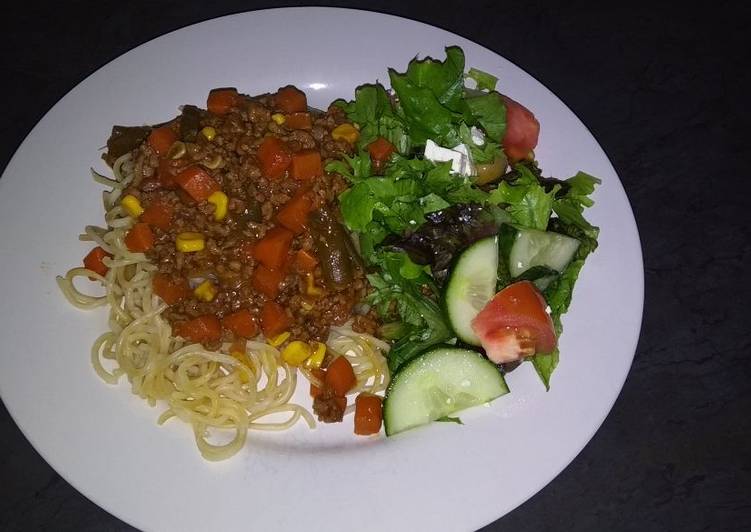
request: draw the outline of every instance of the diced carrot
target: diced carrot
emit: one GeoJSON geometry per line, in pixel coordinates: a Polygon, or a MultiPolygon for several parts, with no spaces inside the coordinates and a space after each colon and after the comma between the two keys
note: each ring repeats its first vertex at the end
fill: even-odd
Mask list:
{"type": "Polygon", "coordinates": [[[325,381],[334,391],[336,395],[343,396],[356,384],[356,378],[352,366],[348,359],[344,356],[338,356],[327,368],[325,381]]]}
{"type": "Polygon", "coordinates": [[[274,179],[282,177],[292,161],[292,157],[286,144],[280,139],[276,137],[270,136],[264,139],[258,148],[257,155],[260,163],[262,175],[274,179]]]}
{"type": "Polygon", "coordinates": [[[152,130],[148,138],[148,144],[157,155],[157,156],[161,157],[165,156],[172,145],[177,139],[176,133],[169,126],[163,126],[152,130]]]}
{"type": "Polygon", "coordinates": [[[107,257],[111,258],[113,256],[107,252],[102,247],[98,246],[94,248],[84,257],[83,262],[84,267],[102,276],[105,276],[109,269],[103,262],[103,258],[107,257]]]}
{"type": "Polygon", "coordinates": [[[243,309],[227,315],[223,318],[222,323],[224,327],[232,332],[237,336],[248,339],[253,338],[258,334],[258,328],[254,318],[248,309],[243,309]]]}
{"type": "Polygon", "coordinates": [[[205,315],[187,321],[176,324],[175,329],[175,334],[193,342],[201,343],[219,340],[221,337],[221,324],[218,318],[214,315],[205,315]]]}
{"type": "Polygon", "coordinates": [[[194,198],[183,189],[178,187],[175,191],[178,197],[182,203],[186,205],[193,206],[198,203],[194,198]]]}
{"type": "Polygon", "coordinates": [[[141,214],[140,219],[143,222],[159,228],[165,231],[168,230],[171,224],[173,213],[172,207],[165,201],[157,199],[145,208],[143,213],[141,214]]]}
{"type": "Polygon", "coordinates": [[[297,234],[304,233],[309,215],[313,208],[313,202],[308,194],[297,194],[290,199],[278,212],[275,219],[283,226],[297,234]]]}
{"type": "Polygon", "coordinates": [[[355,401],[354,433],[358,435],[369,435],[379,433],[382,421],[382,401],[379,396],[367,393],[360,393],[357,397],[355,401]]]}
{"type": "Polygon", "coordinates": [[[176,183],[186,191],[194,200],[199,202],[207,199],[213,193],[220,190],[220,186],[211,176],[206,170],[199,166],[195,165],[186,168],[176,175],[174,179],[176,183]]]}
{"type": "Polygon", "coordinates": [[[391,155],[396,151],[394,145],[384,138],[379,136],[377,139],[369,144],[367,148],[369,152],[371,159],[375,161],[380,161],[382,162],[388,160],[391,155]]]}
{"type": "Polygon", "coordinates": [[[268,298],[273,299],[279,294],[280,286],[285,277],[285,273],[281,270],[273,270],[268,268],[264,265],[260,263],[255,269],[252,276],[252,285],[255,290],[267,296],[268,298]]]}
{"type": "Polygon", "coordinates": [[[154,244],[154,235],[147,223],[139,222],[134,225],[124,238],[124,242],[129,250],[135,252],[144,252],[153,248],[154,244]]]}
{"type": "Polygon", "coordinates": [[[314,255],[307,251],[303,250],[299,250],[296,254],[295,259],[295,266],[298,272],[306,273],[313,272],[318,263],[317,259],[314,255]]]}
{"type": "Polygon", "coordinates": [[[284,125],[291,129],[312,129],[312,120],[309,112],[298,112],[296,113],[292,113],[286,116],[286,119],[284,125]]]}
{"type": "Polygon", "coordinates": [[[152,280],[152,288],[153,292],[169,305],[172,305],[191,296],[191,291],[187,280],[183,278],[175,279],[165,274],[157,273],[152,280]]]}
{"type": "Polygon", "coordinates": [[[157,178],[162,187],[169,189],[174,189],[178,187],[177,183],[175,181],[175,176],[180,172],[183,162],[179,160],[173,160],[168,158],[164,158],[159,160],[159,165],[157,171],[157,178]]]}
{"type": "Polygon", "coordinates": [[[265,337],[268,339],[273,338],[278,335],[287,330],[291,323],[290,318],[283,307],[274,301],[265,301],[261,310],[261,328],[265,337]]]}
{"type": "Polygon", "coordinates": [[[322,175],[322,162],[320,152],[311,148],[310,150],[303,150],[294,154],[291,163],[291,174],[295,179],[304,180],[312,179],[322,175]]]}
{"type": "Polygon", "coordinates": [[[286,113],[294,113],[307,111],[307,101],[305,93],[293,86],[290,85],[279,89],[275,97],[276,107],[286,113]]]}
{"type": "Polygon", "coordinates": [[[242,101],[241,97],[238,93],[237,89],[233,88],[223,88],[219,89],[214,89],[210,91],[207,101],[207,108],[209,112],[219,115],[227,114],[233,107],[237,107],[242,101]]]}
{"type": "MultiPolygon", "coordinates": [[[[322,382],[326,381],[325,380],[325,370],[319,368],[315,368],[311,370],[312,374],[322,382]]],[[[311,397],[316,398],[323,390],[311,382],[310,385],[310,393],[311,397]]]]}
{"type": "Polygon", "coordinates": [[[263,238],[256,243],[253,249],[253,257],[267,267],[273,270],[280,270],[285,263],[294,236],[292,232],[282,227],[273,227],[267,231],[263,238]]]}

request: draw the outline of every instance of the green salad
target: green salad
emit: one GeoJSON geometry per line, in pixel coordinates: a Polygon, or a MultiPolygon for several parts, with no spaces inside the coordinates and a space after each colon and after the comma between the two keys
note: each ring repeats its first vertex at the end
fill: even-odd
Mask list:
{"type": "Polygon", "coordinates": [[[377,335],[393,342],[387,359],[393,379],[383,408],[387,435],[433,420],[453,420],[448,414],[506,393],[503,373],[522,361],[530,361],[547,389],[559,360],[557,339],[562,331],[561,318],[570,305],[575,283],[587,256],[597,248],[598,229],[587,221],[582,212],[593,204],[591,196],[599,180],[583,172],[563,178],[544,177],[534,153],[541,127],[531,111],[502,93],[503,83],[489,73],[466,67],[462,49],[448,46],[444,61],[429,58],[411,61],[404,72],[389,69],[390,90],[377,83],[357,87],[353,100],[334,102],[360,130],[354,155],[325,168],[346,177],[351,186],[339,197],[343,221],[359,242],[372,290],[367,301],[384,322],[377,335]],[[417,412],[415,394],[432,397],[417,412]],[[465,372],[484,377],[468,378],[465,372]]]}

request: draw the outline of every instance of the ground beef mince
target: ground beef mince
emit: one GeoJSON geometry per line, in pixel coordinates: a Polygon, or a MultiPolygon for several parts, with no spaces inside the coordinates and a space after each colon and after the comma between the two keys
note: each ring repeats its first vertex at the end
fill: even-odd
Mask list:
{"type": "Polygon", "coordinates": [[[337,395],[331,387],[324,383],[323,387],[318,395],[314,398],[313,405],[313,410],[320,422],[329,423],[341,422],[343,418],[346,407],[346,398],[337,395]]]}
{"type": "MultiPolygon", "coordinates": [[[[325,113],[308,108],[304,93],[293,87],[284,87],[274,94],[251,97],[238,94],[234,89],[219,89],[211,92],[206,110],[186,105],[179,117],[158,127],[134,130],[117,127],[108,145],[119,152],[104,156],[109,163],[131,143],[137,176],[124,194],[135,197],[144,211],[139,220],[149,224],[155,240],[145,254],[158,268],[161,285],[154,290],[170,305],[164,314],[177,333],[210,347],[260,332],[269,337],[288,330],[292,339],[325,341],[331,325],[341,325],[352,317],[354,305],[364,297],[368,288],[361,261],[341,223],[337,197],[347,186],[341,175],[326,173],[326,164],[354,151],[348,139],[331,132],[348,122],[343,112],[334,106],[325,113]],[[243,327],[235,326],[241,314],[246,321],[243,327]]],[[[363,318],[357,322],[367,331],[375,326],[363,318]]],[[[328,412],[326,418],[342,416],[328,412]]]]}

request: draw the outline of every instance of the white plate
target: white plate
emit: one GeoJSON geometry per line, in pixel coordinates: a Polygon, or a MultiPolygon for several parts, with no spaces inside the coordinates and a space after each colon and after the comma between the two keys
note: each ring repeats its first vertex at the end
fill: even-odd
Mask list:
{"type": "Polygon", "coordinates": [[[621,389],[631,363],[640,328],[643,299],[643,269],[637,228],[621,183],[602,149],[577,117],[545,87],[510,62],[464,38],[427,25],[382,14],[327,8],[294,8],[239,14],[187,27],[140,46],[95,72],[57,103],[25,139],[0,180],[0,351],[0,392],[13,418],[40,454],[79,491],[110,512],[137,527],[150,530],[386,530],[454,530],[479,528],[503,515],[545,486],[578,454],[603,421],[621,389]],[[79,263],[89,247],[75,239],[85,225],[102,221],[100,188],[90,180],[89,167],[103,168],[99,152],[113,124],[155,123],[174,117],[183,102],[203,105],[209,88],[234,85],[251,94],[274,90],[290,82],[307,90],[312,105],[323,106],[338,97],[350,98],[357,84],[387,79],[386,67],[404,68],[413,55],[443,57],[444,45],[462,45],[470,65],[499,75],[501,89],[533,110],[543,126],[537,156],[547,174],[566,177],[581,169],[604,179],[589,216],[601,229],[601,245],[583,269],[561,343],[561,362],[547,394],[527,363],[508,378],[512,394],[462,415],[465,425],[437,424],[390,439],[352,437],[350,423],[274,434],[251,434],[247,448],[232,460],[217,464],[202,461],[187,426],[174,422],[159,428],[155,422],[159,412],[120,388],[101,383],[89,365],[90,343],[105,327],[105,312],[79,313],[67,304],[55,285],[54,276],[79,263]]]}

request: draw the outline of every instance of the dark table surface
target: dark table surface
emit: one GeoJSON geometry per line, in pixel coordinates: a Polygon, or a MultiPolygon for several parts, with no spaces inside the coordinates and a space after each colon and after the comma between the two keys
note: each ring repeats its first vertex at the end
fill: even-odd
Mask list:
{"type": "MultiPolygon", "coordinates": [[[[431,2],[333,2],[324,4],[365,8],[405,16],[445,28],[480,43],[522,66],[566,102],[595,135],[615,166],[633,206],[644,250],[646,294],[642,333],[630,375],[612,412],[587,447],[556,479],[527,502],[484,530],[654,531],[751,530],[751,363],[751,321],[748,317],[750,244],[747,175],[749,159],[749,12],[721,2],[693,7],[628,5],[620,8],[569,2],[556,7],[543,2],[514,0],[438,8],[431,2]]],[[[55,102],[92,71],[135,46],[171,30],[223,14],[295,3],[289,2],[157,2],[100,0],[52,4],[23,1],[4,7],[2,45],[4,119],[1,123],[0,164],[3,168],[30,129],[55,102]]],[[[2,407],[0,414],[0,530],[124,531],[133,529],[85,499],[39,457],[2,407]]]]}

